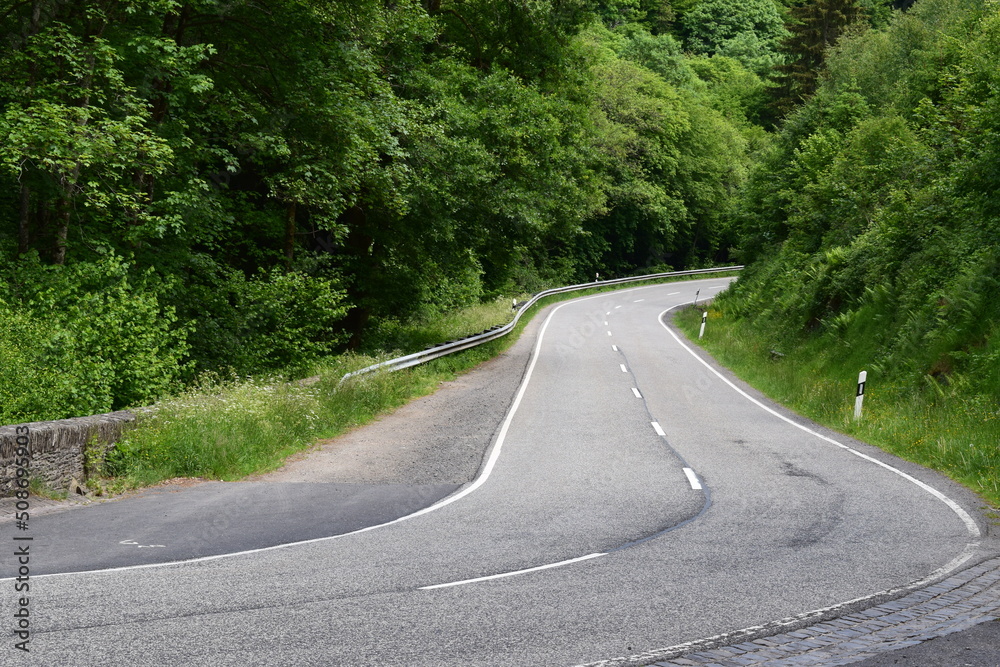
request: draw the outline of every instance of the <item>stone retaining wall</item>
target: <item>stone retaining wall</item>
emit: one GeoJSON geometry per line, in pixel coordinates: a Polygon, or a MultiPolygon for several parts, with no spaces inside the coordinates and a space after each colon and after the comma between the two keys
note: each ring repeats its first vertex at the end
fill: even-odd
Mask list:
{"type": "Polygon", "coordinates": [[[0,497],[12,496],[15,489],[16,470],[15,459],[18,435],[24,435],[24,427],[28,428],[28,448],[31,453],[30,478],[40,480],[55,488],[66,488],[72,479],[83,480],[87,472],[85,468],[85,450],[90,442],[95,442],[107,450],[118,440],[126,427],[135,421],[136,415],[128,410],[69,419],[4,426],[0,426],[0,497]]]}

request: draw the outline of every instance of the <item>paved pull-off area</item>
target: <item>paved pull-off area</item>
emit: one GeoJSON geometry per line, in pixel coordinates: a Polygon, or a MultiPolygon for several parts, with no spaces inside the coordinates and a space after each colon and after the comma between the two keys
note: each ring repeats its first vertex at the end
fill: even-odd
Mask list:
{"type": "MultiPolygon", "coordinates": [[[[30,654],[0,645],[0,664],[423,665],[635,665],[845,664],[932,648],[930,637],[958,630],[987,634],[998,612],[998,548],[979,499],[947,478],[808,422],[766,401],[691,348],[666,325],[673,308],[725,288],[726,279],[639,287],[574,300],[546,308],[507,354],[371,425],[300,456],[281,471],[241,483],[215,483],[153,490],[131,498],[31,518],[30,654]]],[[[19,565],[9,558],[0,562],[2,616],[13,619],[19,565]]],[[[17,537],[7,504],[0,502],[0,541],[17,537]]],[[[968,664],[939,656],[921,664],[968,664]]]]}

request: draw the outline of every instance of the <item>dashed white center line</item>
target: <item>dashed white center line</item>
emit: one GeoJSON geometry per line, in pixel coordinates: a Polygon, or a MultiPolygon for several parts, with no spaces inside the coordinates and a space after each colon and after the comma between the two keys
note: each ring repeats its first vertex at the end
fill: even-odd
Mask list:
{"type": "Polygon", "coordinates": [[[638,389],[636,388],[632,388],[632,392],[633,392],[636,398],[642,398],[642,396],[638,389]]]}
{"type": "Polygon", "coordinates": [[[606,326],[608,326],[608,321],[604,321],[603,325],[604,324],[606,326]]]}
{"type": "Polygon", "coordinates": [[[674,293],[669,293],[667,296],[677,295],[681,293],[679,292],[672,292],[674,293]]]}
{"type": "Polygon", "coordinates": [[[622,307],[621,305],[617,305],[616,307],[615,305],[615,309],[618,309],[622,307]]]}
{"type": "Polygon", "coordinates": [[[621,371],[624,373],[627,373],[628,371],[627,366],[626,368],[625,364],[620,364],[621,371]]]}
{"type": "Polygon", "coordinates": [[[687,477],[692,489],[697,490],[702,489],[702,486],[697,476],[694,471],[690,468],[683,468],[684,473],[687,477]]]}
{"type": "Polygon", "coordinates": [[[618,345],[612,345],[612,349],[614,352],[618,352],[619,350],[617,346],[618,345]]]}
{"type": "Polygon", "coordinates": [[[638,303],[644,301],[644,299],[637,299],[639,300],[634,300],[633,303],[638,303]]]}
{"type": "Polygon", "coordinates": [[[612,332],[610,331],[608,331],[607,334],[608,336],[612,336],[612,332]]]}
{"type": "Polygon", "coordinates": [[[660,436],[664,436],[666,435],[659,423],[654,421],[655,422],[650,422],[653,427],[655,432],[660,436]]]}

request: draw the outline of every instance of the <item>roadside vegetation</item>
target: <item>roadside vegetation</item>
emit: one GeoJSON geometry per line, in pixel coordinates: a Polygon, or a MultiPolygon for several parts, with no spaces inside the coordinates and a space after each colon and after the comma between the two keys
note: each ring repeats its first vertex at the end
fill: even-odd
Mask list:
{"type": "Polygon", "coordinates": [[[311,446],[318,440],[331,438],[370,421],[415,398],[432,392],[438,385],[500,353],[516,339],[514,335],[419,366],[392,373],[375,372],[341,381],[345,374],[430,345],[476,333],[498,324],[506,324],[512,317],[511,305],[505,301],[503,305],[473,306],[429,323],[414,322],[393,330],[395,347],[392,354],[377,356],[352,353],[327,357],[309,368],[307,379],[289,382],[285,376],[255,377],[204,375],[197,384],[140,412],[138,422],[94,469],[89,483],[103,492],[115,493],[179,477],[233,480],[279,468],[288,456],[311,446]]]}

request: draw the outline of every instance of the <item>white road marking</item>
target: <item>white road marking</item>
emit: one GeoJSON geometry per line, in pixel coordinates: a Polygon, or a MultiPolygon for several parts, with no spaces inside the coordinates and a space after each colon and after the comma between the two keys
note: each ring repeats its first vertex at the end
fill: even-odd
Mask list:
{"type": "MultiPolygon", "coordinates": [[[[269,546],[228,553],[163,562],[70,572],[63,572],[34,575],[38,578],[109,574],[125,571],[149,569],[213,561],[291,548],[299,546],[336,540],[372,531],[409,520],[436,510],[460,499],[482,486],[490,474],[497,460],[509,426],[526,390],[536,363],[544,335],[549,323],[556,312],[565,306],[582,301],[607,297],[603,293],[568,301],[555,307],[546,319],[539,332],[532,358],[516,397],[509,410],[496,441],[490,452],[486,465],[482,468],[479,476],[470,485],[426,508],[384,523],[372,525],[342,534],[296,541],[269,546]]],[[[657,284],[625,289],[620,292],[657,288],[657,284]]],[[[14,577],[0,578],[0,582],[13,581],[14,577]]],[[[613,350],[618,352],[617,345],[612,345],[613,350]]],[[[971,557],[971,554],[961,562],[971,557]]]]}
{"type": "MultiPolygon", "coordinates": [[[[969,534],[974,539],[978,539],[982,534],[976,522],[958,503],[928,484],[888,464],[854,449],[792,420],[767,406],[743,391],[713,367],[680,339],[663,321],[663,316],[678,305],[661,312],[658,320],[661,325],[675,340],[679,344],[699,362],[731,388],[755,405],[792,426],[885,469],[911,482],[947,505],[964,523],[969,534]]],[[[955,567],[971,557],[971,549],[966,549],[967,556],[954,559],[955,567]]]]}
{"type": "Polygon", "coordinates": [[[633,392],[636,398],[642,398],[642,396],[638,389],[636,388],[632,388],[632,392],[633,392]]]}
{"type": "Polygon", "coordinates": [[[692,489],[697,490],[701,490],[702,486],[698,479],[698,478],[694,471],[690,468],[683,468],[684,473],[687,477],[692,489]]]}
{"type": "Polygon", "coordinates": [[[593,559],[607,555],[607,553],[593,553],[585,556],[558,562],[510,572],[470,579],[421,587],[417,590],[431,590],[456,586],[504,578],[558,567],[593,559]]]}
{"type": "MultiPolygon", "coordinates": [[[[309,539],[235,552],[161,563],[150,563],[76,572],[67,572],[35,575],[39,577],[51,577],[76,576],[90,574],[108,574],[118,572],[163,567],[180,564],[199,563],[245,555],[261,553],[304,545],[341,539],[375,530],[406,521],[432,512],[463,498],[478,489],[487,481],[499,457],[510,426],[530,383],[548,326],[555,314],[562,308],[579,300],[573,300],[556,306],[549,314],[540,329],[532,357],[521,384],[502,425],[488,458],[479,475],[470,485],[428,507],[390,521],[361,528],[351,532],[330,536],[309,539]]],[[[595,295],[581,300],[603,297],[605,295],[595,295]]],[[[13,578],[0,579],[5,581],[13,578]]]]}
{"type": "Polygon", "coordinates": [[[621,371],[624,373],[627,373],[628,371],[627,366],[626,368],[625,364],[620,364],[621,371]]]}
{"type": "MultiPolygon", "coordinates": [[[[906,592],[912,592],[940,579],[966,561],[972,554],[958,558],[923,579],[907,585],[885,590],[866,596],[856,598],[819,609],[813,610],[779,620],[778,624],[786,628],[796,625],[796,621],[805,621],[814,622],[816,618],[840,616],[859,606],[867,607],[871,605],[861,603],[897,598],[906,592]]],[[[774,623],[764,625],[752,626],[731,632],[647,652],[642,655],[655,659],[658,654],[666,656],[682,654],[706,646],[725,646],[733,644],[733,638],[742,638],[759,635],[762,630],[767,629],[773,631],[774,623]]]]}
{"type": "Polygon", "coordinates": [[[666,435],[659,423],[654,421],[655,422],[651,422],[655,432],[660,436],[664,436],[666,435]]]}
{"type": "Polygon", "coordinates": [[[165,548],[165,545],[156,544],[148,545],[140,545],[135,541],[130,539],[119,541],[119,545],[120,544],[128,546],[136,546],[139,548],[165,548]]]}
{"type": "Polygon", "coordinates": [[[617,305],[616,307],[615,305],[615,309],[618,309],[622,307],[621,305],[617,305]]]}
{"type": "Polygon", "coordinates": [[[633,303],[638,303],[644,301],[644,299],[637,299],[639,300],[634,300],[633,303]]]}
{"type": "Polygon", "coordinates": [[[671,293],[668,293],[667,296],[671,296],[680,294],[680,292],[675,292],[671,293]]]}
{"type": "Polygon", "coordinates": [[[604,326],[608,326],[609,325],[608,321],[605,321],[603,322],[604,326]]]}

